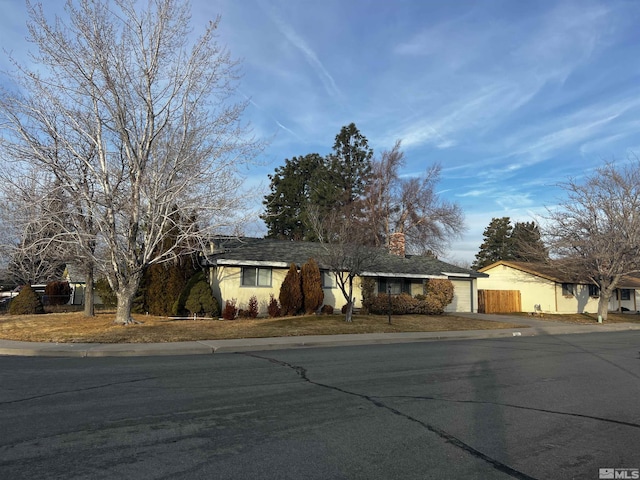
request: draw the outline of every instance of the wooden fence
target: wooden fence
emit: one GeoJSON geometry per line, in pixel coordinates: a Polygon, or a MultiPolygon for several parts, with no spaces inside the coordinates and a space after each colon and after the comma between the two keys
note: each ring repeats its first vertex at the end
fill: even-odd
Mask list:
{"type": "Polygon", "coordinates": [[[519,290],[478,290],[478,313],[502,313],[521,312],[521,295],[519,290]]]}

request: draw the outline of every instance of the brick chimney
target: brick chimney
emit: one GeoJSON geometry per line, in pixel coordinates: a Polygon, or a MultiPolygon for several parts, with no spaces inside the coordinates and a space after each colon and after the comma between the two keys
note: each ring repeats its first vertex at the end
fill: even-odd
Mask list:
{"type": "Polygon", "coordinates": [[[400,232],[395,232],[390,235],[389,240],[389,252],[393,254],[405,258],[405,238],[404,233],[400,232]]]}

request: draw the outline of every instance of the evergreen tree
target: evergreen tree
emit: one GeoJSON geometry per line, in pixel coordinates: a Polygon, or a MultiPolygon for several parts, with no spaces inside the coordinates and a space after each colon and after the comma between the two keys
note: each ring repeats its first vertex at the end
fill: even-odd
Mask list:
{"type": "Polygon", "coordinates": [[[545,261],[548,257],[547,249],[542,241],[539,229],[535,222],[518,222],[512,227],[509,216],[508,217],[494,218],[484,232],[484,239],[472,268],[479,269],[501,260],[508,261],[537,262],[545,261]]]}
{"type": "Polygon", "coordinates": [[[535,222],[516,222],[511,235],[512,247],[512,259],[517,261],[530,262],[542,262],[548,259],[548,251],[541,239],[540,231],[535,222]]]}
{"type": "Polygon", "coordinates": [[[503,217],[499,218],[493,218],[483,234],[485,241],[481,244],[480,249],[472,266],[473,269],[479,269],[489,265],[500,260],[512,260],[512,249],[511,234],[513,228],[509,217],[503,217]]]}
{"type": "Polygon", "coordinates": [[[323,218],[333,211],[347,207],[356,212],[352,207],[363,195],[371,174],[371,159],[374,151],[368,146],[368,140],[360,133],[354,123],[341,128],[340,134],[336,135],[332,153],[325,158],[316,153],[286,159],[284,165],[277,167],[273,175],[269,175],[270,183],[270,193],[266,195],[263,201],[265,212],[261,217],[268,228],[266,237],[297,240],[317,240],[316,233],[310,222],[309,213],[312,208],[314,218],[323,218]]]}
{"type": "Polygon", "coordinates": [[[301,268],[301,276],[303,299],[305,313],[310,314],[314,313],[322,304],[324,299],[324,295],[320,270],[316,261],[311,257],[301,268]]]}
{"type": "Polygon", "coordinates": [[[310,230],[307,225],[306,216],[308,208],[311,204],[322,206],[327,203],[324,198],[328,174],[324,159],[319,155],[314,153],[308,155],[285,160],[285,165],[276,168],[274,175],[269,175],[271,192],[264,198],[265,213],[261,216],[268,228],[267,237],[296,240],[307,240],[310,230]]]}
{"type": "Polygon", "coordinates": [[[328,162],[334,185],[337,187],[339,205],[343,206],[351,204],[363,195],[371,174],[373,151],[369,146],[366,137],[362,135],[353,122],[347,126],[343,126],[340,132],[335,138],[333,153],[329,155],[328,162]]]}
{"type": "Polygon", "coordinates": [[[44,308],[39,295],[32,289],[30,285],[25,285],[16,297],[12,299],[9,308],[9,314],[15,315],[44,314],[44,308]]]}

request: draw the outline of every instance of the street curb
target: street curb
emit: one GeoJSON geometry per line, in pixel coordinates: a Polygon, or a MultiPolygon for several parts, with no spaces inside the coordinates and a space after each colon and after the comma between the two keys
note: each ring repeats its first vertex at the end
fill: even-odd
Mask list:
{"type": "Polygon", "coordinates": [[[565,325],[533,326],[512,329],[429,332],[411,332],[376,334],[321,335],[290,337],[238,339],[145,344],[39,343],[0,340],[0,356],[59,357],[80,358],[109,357],[204,355],[253,351],[371,345],[440,341],[484,339],[533,336],[615,332],[635,330],[640,330],[640,325],[633,324],[583,325],[565,325]]]}

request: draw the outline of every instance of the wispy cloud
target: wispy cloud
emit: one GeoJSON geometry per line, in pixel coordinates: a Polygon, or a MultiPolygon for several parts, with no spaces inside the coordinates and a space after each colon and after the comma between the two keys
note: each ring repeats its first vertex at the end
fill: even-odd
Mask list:
{"type": "Polygon", "coordinates": [[[309,45],[302,36],[298,34],[294,28],[275,13],[274,9],[268,9],[270,19],[274,22],[278,29],[290,44],[302,53],[305,60],[313,69],[324,86],[327,93],[333,97],[339,97],[341,94],[332,75],[326,69],[316,53],[309,45]]]}

